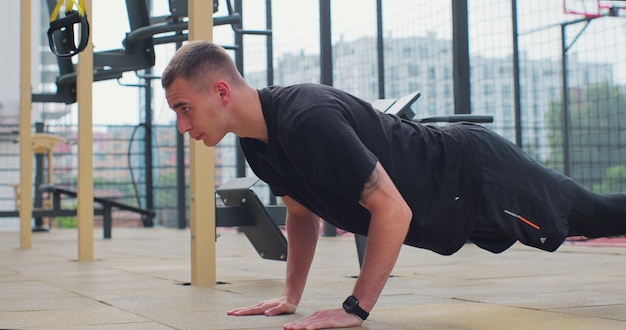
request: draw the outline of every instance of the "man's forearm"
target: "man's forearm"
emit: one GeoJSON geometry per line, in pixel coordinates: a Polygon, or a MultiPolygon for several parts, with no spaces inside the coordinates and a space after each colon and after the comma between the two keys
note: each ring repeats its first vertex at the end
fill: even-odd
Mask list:
{"type": "Polygon", "coordinates": [[[412,219],[412,211],[407,204],[380,163],[377,163],[375,168],[365,184],[361,196],[360,204],[368,209],[371,215],[368,233],[368,240],[361,272],[354,289],[353,295],[359,300],[360,307],[367,311],[371,311],[379,296],[394,266],[407,233],[412,219]]]}
{"type": "Polygon", "coordinates": [[[293,244],[288,244],[288,252],[286,270],[286,280],[285,289],[283,295],[294,300],[290,303],[299,304],[306,282],[314,255],[319,233],[319,220],[316,216],[312,215],[306,218],[299,218],[288,215],[286,221],[288,241],[293,244]]]}
{"type": "Polygon", "coordinates": [[[360,307],[367,311],[371,311],[379,297],[388,279],[395,264],[408,229],[409,221],[390,222],[380,221],[372,221],[369,232],[367,243],[365,256],[359,277],[355,286],[353,294],[359,299],[360,307]]]}

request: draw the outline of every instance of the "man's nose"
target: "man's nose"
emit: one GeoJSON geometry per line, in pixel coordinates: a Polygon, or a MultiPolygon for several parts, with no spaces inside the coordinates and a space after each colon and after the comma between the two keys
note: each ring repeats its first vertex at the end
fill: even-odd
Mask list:
{"type": "Polygon", "coordinates": [[[181,134],[183,134],[189,131],[191,128],[190,122],[186,119],[181,116],[177,116],[177,123],[178,129],[181,134]]]}

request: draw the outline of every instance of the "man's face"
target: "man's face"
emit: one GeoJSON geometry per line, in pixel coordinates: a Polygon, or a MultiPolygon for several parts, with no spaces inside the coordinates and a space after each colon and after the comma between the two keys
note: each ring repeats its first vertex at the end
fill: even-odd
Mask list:
{"type": "Polygon", "coordinates": [[[225,108],[219,92],[209,87],[202,90],[182,78],[178,78],[165,90],[167,101],[170,107],[177,114],[178,129],[181,134],[188,133],[190,137],[196,140],[202,140],[206,146],[214,147],[228,132],[228,112],[225,108]]]}

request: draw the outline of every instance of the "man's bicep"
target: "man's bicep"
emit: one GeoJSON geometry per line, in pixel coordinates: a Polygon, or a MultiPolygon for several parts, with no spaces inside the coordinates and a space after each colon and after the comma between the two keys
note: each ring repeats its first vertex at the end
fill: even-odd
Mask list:
{"type": "Polygon", "coordinates": [[[400,203],[404,207],[406,203],[397,188],[381,164],[377,161],[376,165],[365,183],[362,190],[359,202],[362,206],[366,208],[371,212],[377,210],[386,209],[396,204],[393,203],[400,203]]]}
{"type": "Polygon", "coordinates": [[[315,215],[310,210],[292,198],[286,195],[281,197],[285,205],[287,210],[287,214],[291,216],[302,217],[309,217],[315,215]]]}
{"type": "Polygon", "coordinates": [[[377,163],[364,185],[361,194],[359,201],[361,205],[366,206],[367,202],[371,196],[379,187],[381,183],[381,168],[380,163],[377,163]]]}
{"type": "Polygon", "coordinates": [[[303,233],[307,233],[306,236],[310,234],[314,236],[319,235],[319,217],[307,208],[288,196],[283,196],[282,198],[287,210],[287,214],[286,225],[289,239],[293,239],[295,237],[300,237],[299,240],[303,240],[301,238],[303,233]]]}

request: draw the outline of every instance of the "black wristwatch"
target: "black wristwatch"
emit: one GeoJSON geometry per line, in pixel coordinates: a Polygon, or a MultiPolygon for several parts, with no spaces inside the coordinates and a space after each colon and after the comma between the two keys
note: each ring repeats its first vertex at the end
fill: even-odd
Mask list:
{"type": "Polygon", "coordinates": [[[366,320],[369,315],[369,313],[364,310],[359,306],[359,302],[356,297],[355,297],[351,295],[343,302],[343,308],[347,313],[351,313],[356,315],[363,320],[366,320]]]}

